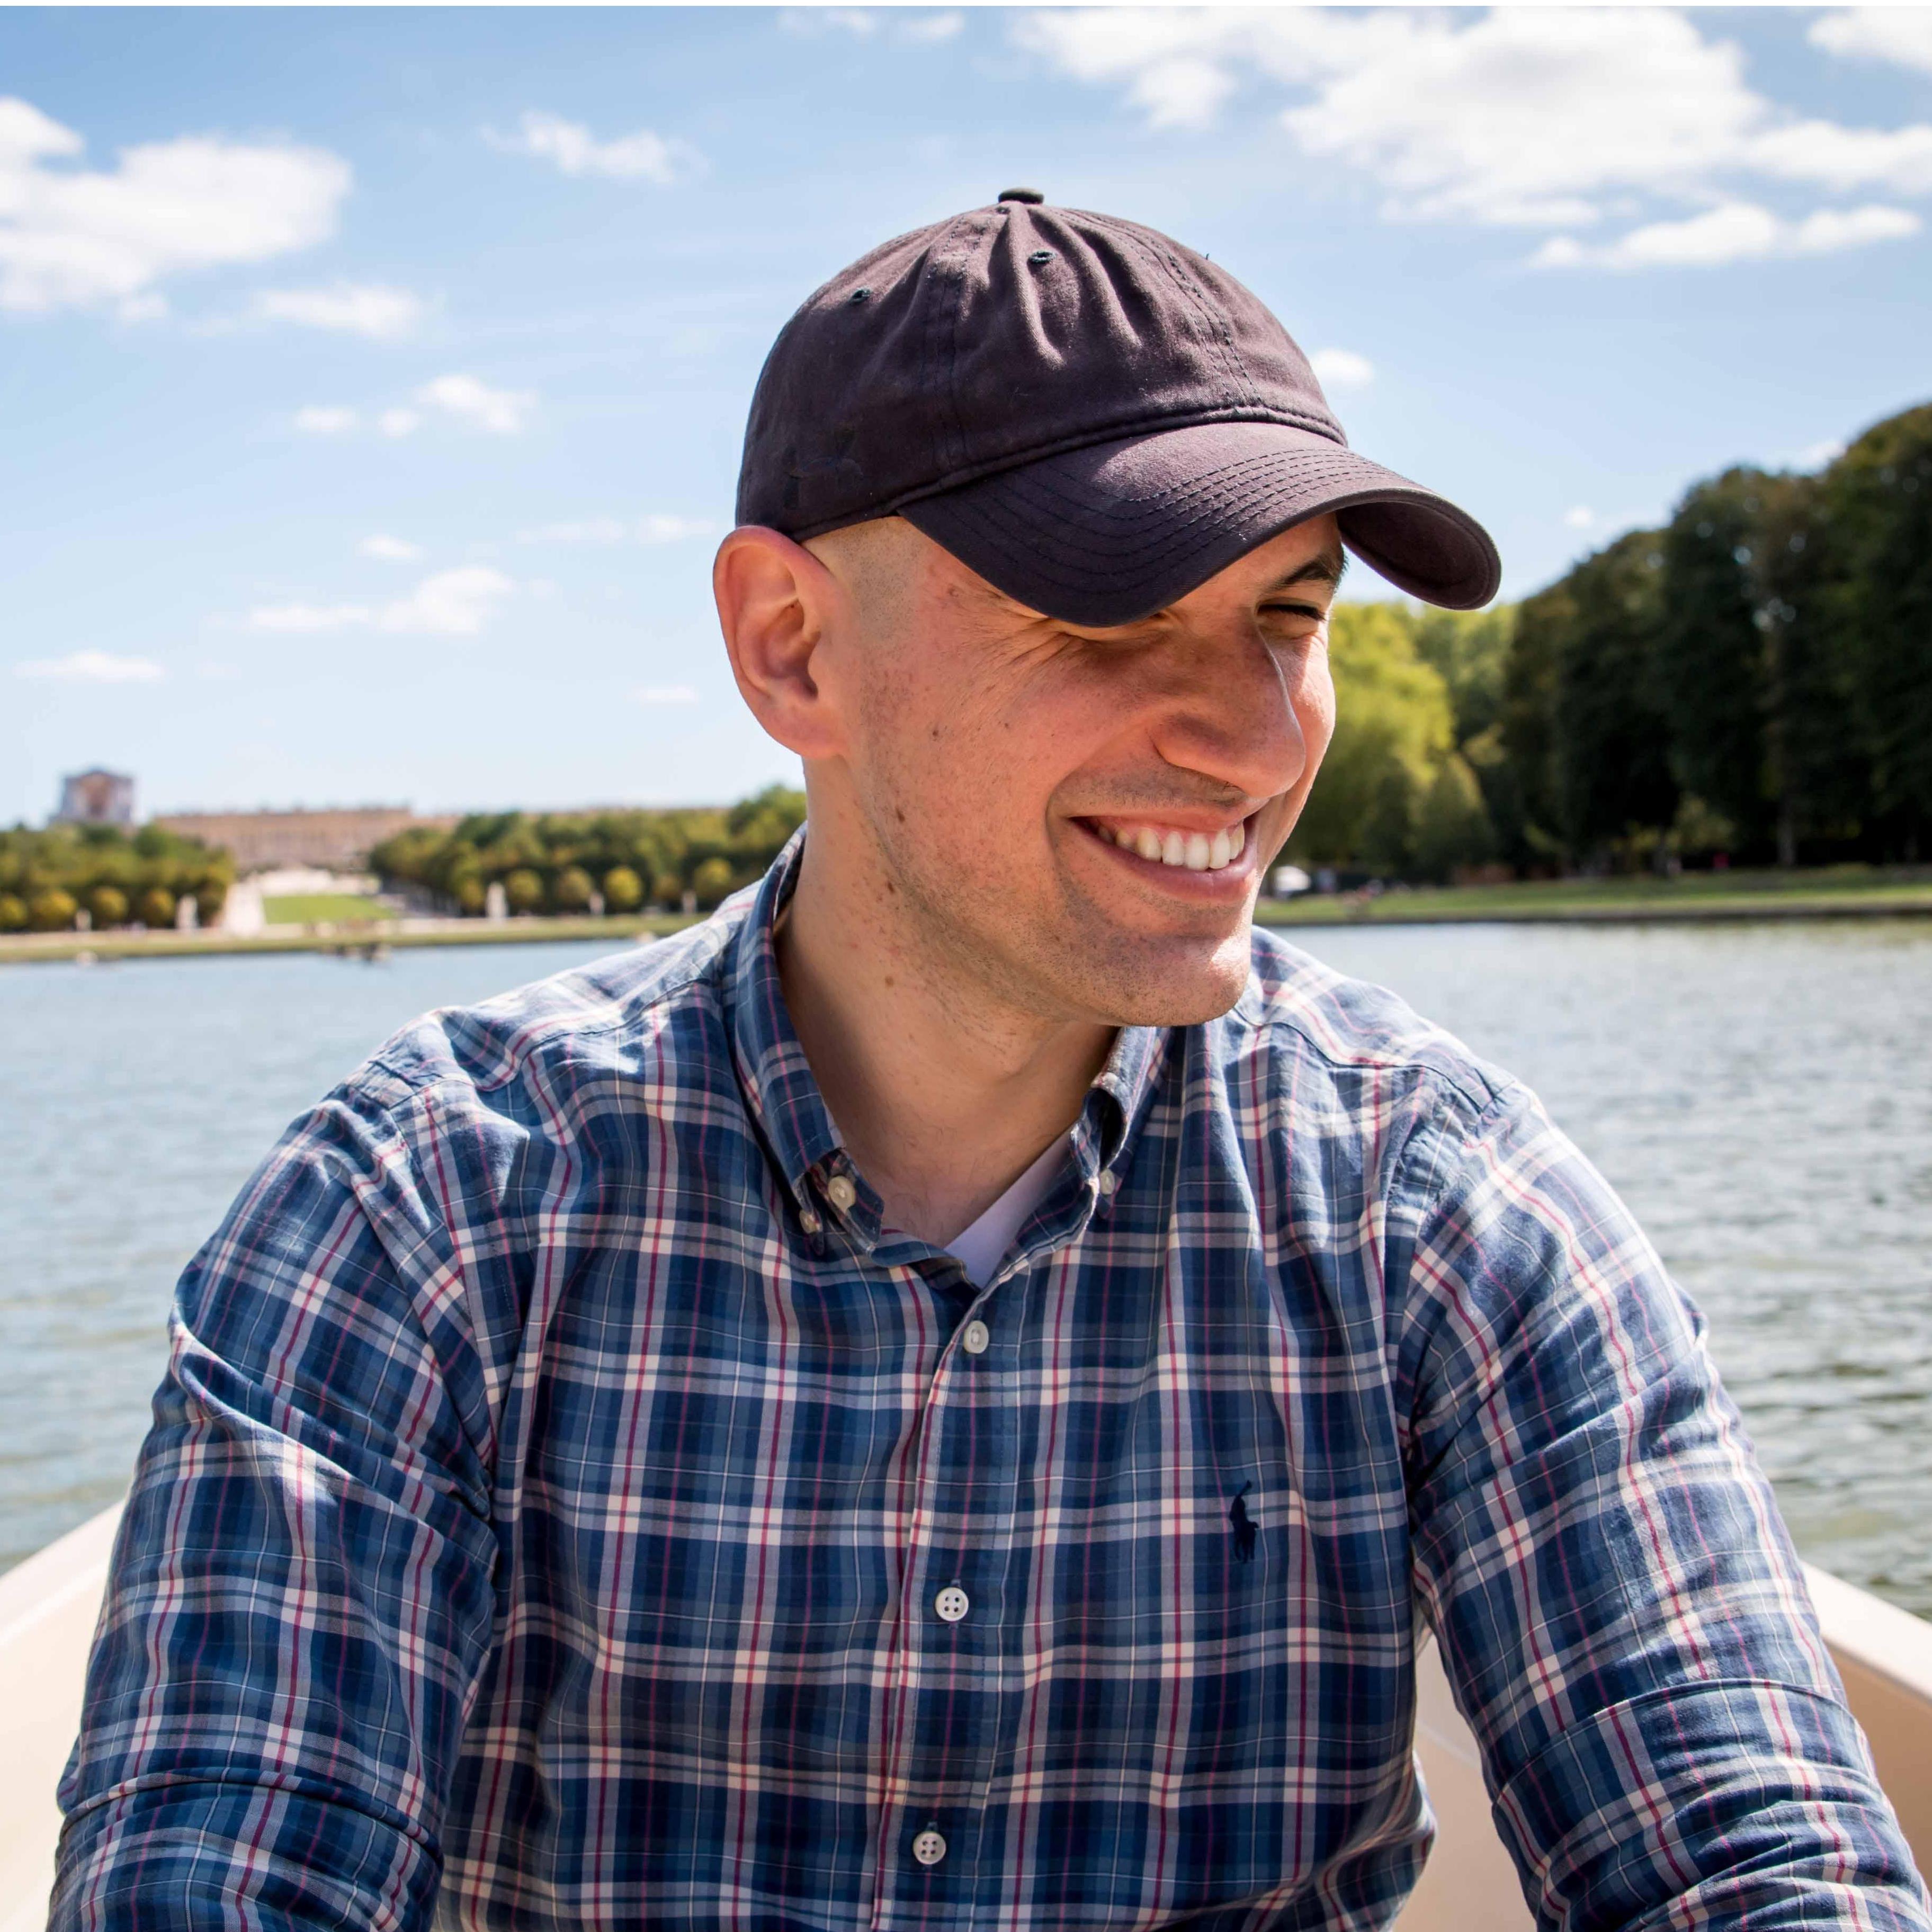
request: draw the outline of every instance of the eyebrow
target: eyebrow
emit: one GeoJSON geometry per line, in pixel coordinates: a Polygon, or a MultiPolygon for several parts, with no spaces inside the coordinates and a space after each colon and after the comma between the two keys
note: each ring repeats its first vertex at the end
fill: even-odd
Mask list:
{"type": "Polygon", "coordinates": [[[1308,580],[1323,581],[1336,586],[1340,585],[1347,567],[1347,556],[1340,546],[1324,550],[1266,586],[1262,593],[1264,596],[1308,580]]]}

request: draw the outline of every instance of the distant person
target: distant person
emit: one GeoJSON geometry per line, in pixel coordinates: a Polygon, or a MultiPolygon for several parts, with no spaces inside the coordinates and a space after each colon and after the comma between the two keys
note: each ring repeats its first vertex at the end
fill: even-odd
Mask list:
{"type": "Polygon", "coordinates": [[[71,1771],[52,1922],[65,1932],[461,1927],[765,1932],[1373,1928],[1394,1919],[1432,1832],[1411,1760],[1417,1648],[1432,1630],[1484,1755],[1498,1822],[1543,1924],[1578,1928],[1928,1928],[1926,1900],[1826,1655],[1784,1529],[1686,1304],[1611,1191],[1517,1085],[1402,1006],[1250,926],[1258,884],[1309,796],[1334,722],[1324,624],[1348,549],[1414,596],[1473,608],[1498,586],[1494,547],[1468,514],[1349,450],[1301,352],[1226,270],[1149,230],[1014,192],[872,253],[814,294],[778,338],[752,401],[734,530],[716,560],[717,607],[745,700],[806,769],[809,820],[761,884],[681,936],[408,1029],[289,1133],[181,1282],[170,1366],[127,1510],[71,1771]]]}

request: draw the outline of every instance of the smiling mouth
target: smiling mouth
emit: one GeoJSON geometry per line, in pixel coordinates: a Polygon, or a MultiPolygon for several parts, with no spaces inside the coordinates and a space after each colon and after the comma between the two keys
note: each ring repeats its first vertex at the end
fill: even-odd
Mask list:
{"type": "Polygon", "coordinates": [[[1239,865],[1247,851],[1249,820],[1210,834],[1146,822],[1109,822],[1090,818],[1081,821],[1100,839],[1150,862],[1193,872],[1218,873],[1239,865]]]}

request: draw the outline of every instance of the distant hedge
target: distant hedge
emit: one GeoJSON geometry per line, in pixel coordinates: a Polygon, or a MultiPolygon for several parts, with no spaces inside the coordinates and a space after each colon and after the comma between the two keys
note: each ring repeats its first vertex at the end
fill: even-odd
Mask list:
{"type": "Polygon", "coordinates": [[[0,932],[71,930],[84,911],[94,930],[142,923],[151,927],[173,925],[182,898],[193,898],[200,923],[210,924],[218,916],[234,877],[234,862],[227,853],[156,826],[130,833],[118,827],[55,826],[43,830],[0,830],[0,932]]]}
{"type": "Polygon", "coordinates": [[[688,896],[704,908],[762,874],[805,817],[804,794],[776,785],[730,808],[602,812],[587,814],[472,814],[448,831],[409,829],[374,848],[370,864],[388,888],[414,887],[444,912],[475,917],[486,911],[491,885],[501,885],[508,909],[513,913],[580,913],[598,902],[609,913],[630,913],[647,904],[676,909],[688,896]]]}

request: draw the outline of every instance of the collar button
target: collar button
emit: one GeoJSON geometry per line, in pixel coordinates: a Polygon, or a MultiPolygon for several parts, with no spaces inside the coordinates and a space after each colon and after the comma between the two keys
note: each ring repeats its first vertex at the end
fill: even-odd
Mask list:
{"type": "Polygon", "coordinates": [[[828,1183],[826,1192],[833,1206],[842,1213],[849,1212],[856,1204],[857,1191],[852,1180],[842,1173],[832,1177],[828,1183]]]}

